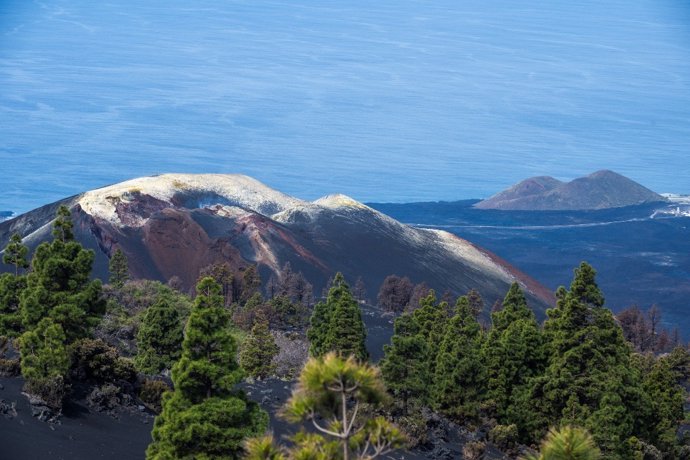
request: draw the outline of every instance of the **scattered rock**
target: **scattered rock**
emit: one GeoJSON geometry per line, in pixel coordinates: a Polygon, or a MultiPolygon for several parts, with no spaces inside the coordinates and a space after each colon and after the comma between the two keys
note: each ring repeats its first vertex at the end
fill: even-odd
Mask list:
{"type": "Polygon", "coordinates": [[[53,411],[53,409],[45,405],[33,405],[32,403],[31,408],[32,412],[32,416],[37,418],[42,421],[50,423],[56,423],[60,414],[53,411]]]}
{"type": "Polygon", "coordinates": [[[59,423],[59,418],[62,412],[52,408],[39,396],[27,393],[21,393],[26,396],[30,405],[33,417],[35,417],[42,421],[50,423],[59,423]]]}
{"type": "Polygon", "coordinates": [[[427,458],[431,459],[448,460],[454,460],[454,454],[449,448],[437,445],[428,455],[427,453],[427,458]]]}
{"type": "Polygon", "coordinates": [[[0,398],[0,414],[4,415],[7,418],[12,418],[17,415],[16,406],[15,402],[10,403],[0,398]]]}
{"type": "Polygon", "coordinates": [[[107,384],[100,387],[94,388],[86,398],[87,405],[99,412],[104,412],[110,415],[115,416],[114,410],[121,405],[120,388],[111,384],[107,384]]]}
{"type": "Polygon", "coordinates": [[[136,405],[134,399],[129,392],[126,392],[121,394],[120,401],[120,405],[127,407],[133,407],[136,405]]]}
{"type": "Polygon", "coordinates": [[[435,444],[440,441],[444,442],[448,442],[448,435],[452,428],[450,423],[447,419],[442,417],[438,414],[426,408],[423,410],[424,416],[427,420],[427,427],[429,434],[429,438],[433,440],[435,444]]]}

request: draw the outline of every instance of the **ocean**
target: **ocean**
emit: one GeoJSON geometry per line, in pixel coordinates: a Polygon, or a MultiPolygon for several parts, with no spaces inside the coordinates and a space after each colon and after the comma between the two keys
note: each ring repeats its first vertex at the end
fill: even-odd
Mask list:
{"type": "Polygon", "coordinates": [[[486,197],[528,176],[548,174],[566,180],[603,168],[613,169],[659,192],[690,193],[690,4],[678,0],[544,1],[475,0],[277,1],[84,0],[0,1],[0,211],[22,212],[75,193],[138,176],[170,172],[237,172],[251,175],[277,189],[308,200],[339,191],[362,201],[405,202],[486,197]]]}

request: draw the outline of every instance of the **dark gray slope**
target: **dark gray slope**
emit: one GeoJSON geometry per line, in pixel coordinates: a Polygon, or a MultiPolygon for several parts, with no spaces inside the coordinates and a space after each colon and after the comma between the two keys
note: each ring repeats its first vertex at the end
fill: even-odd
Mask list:
{"type": "Polygon", "coordinates": [[[0,378],[0,384],[4,387],[0,392],[0,399],[16,403],[17,416],[12,418],[0,416],[0,459],[7,460],[40,459],[63,460],[110,459],[115,460],[128,459],[144,459],[144,452],[150,441],[150,433],[153,417],[144,414],[138,415],[125,413],[116,418],[103,414],[90,412],[87,407],[79,403],[70,403],[66,408],[60,424],[54,425],[43,422],[33,417],[27,400],[21,393],[22,380],[18,378],[0,378]]]}

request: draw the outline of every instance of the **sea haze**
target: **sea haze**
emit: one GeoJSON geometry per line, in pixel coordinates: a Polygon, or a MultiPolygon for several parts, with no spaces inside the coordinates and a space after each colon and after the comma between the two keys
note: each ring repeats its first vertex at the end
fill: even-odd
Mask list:
{"type": "Polygon", "coordinates": [[[410,201],[485,197],[525,177],[543,173],[569,179],[603,168],[611,168],[659,191],[689,192],[690,162],[690,7],[683,2],[666,0],[555,1],[356,1],[180,1],[3,0],[0,6],[0,210],[24,211],[85,190],[137,176],[166,172],[242,172],[306,200],[338,191],[364,201],[410,201]]]}

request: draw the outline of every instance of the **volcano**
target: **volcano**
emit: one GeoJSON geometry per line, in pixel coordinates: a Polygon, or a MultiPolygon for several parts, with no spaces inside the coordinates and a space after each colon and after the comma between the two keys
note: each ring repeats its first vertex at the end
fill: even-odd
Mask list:
{"type": "Polygon", "coordinates": [[[247,176],[216,174],[167,174],[135,179],[80,194],[42,207],[0,223],[0,247],[4,247],[13,233],[19,233],[31,249],[51,238],[51,223],[59,206],[66,205],[72,212],[76,239],[95,252],[94,276],[107,279],[108,259],[118,247],[127,255],[132,277],[167,281],[176,276],[185,290],[192,290],[202,268],[215,263],[226,263],[238,270],[255,263],[264,281],[273,275],[280,276],[281,267],[289,262],[293,270],[302,272],[318,292],[337,271],[353,282],[360,275],[368,289],[369,297],[373,297],[386,276],[393,274],[409,277],[413,282],[425,282],[439,293],[463,294],[473,288],[478,290],[489,305],[503,297],[513,281],[520,282],[538,315],[552,300],[552,294],[545,288],[492,253],[446,231],[418,228],[405,225],[345,195],[330,195],[312,202],[301,200],[279,192],[247,176]]]}

